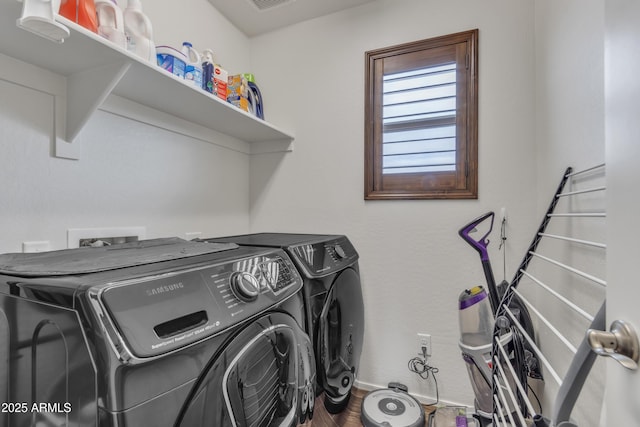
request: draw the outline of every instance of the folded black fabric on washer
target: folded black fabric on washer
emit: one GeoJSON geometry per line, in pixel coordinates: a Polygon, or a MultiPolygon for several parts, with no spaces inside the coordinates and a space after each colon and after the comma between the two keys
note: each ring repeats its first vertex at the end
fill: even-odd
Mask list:
{"type": "Polygon", "coordinates": [[[87,247],[35,253],[8,253],[0,255],[0,273],[27,277],[50,276],[57,276],[92,273],[173,260],[223,251],[238,248],[235,243],[218,243],[196,242],[187,241],[179,238],[159,238],[100,247],[87,247]]]}

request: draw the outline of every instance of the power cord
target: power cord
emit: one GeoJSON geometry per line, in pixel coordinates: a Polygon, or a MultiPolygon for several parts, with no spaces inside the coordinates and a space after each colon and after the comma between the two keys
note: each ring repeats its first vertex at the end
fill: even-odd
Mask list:
{"type": "Polygon", "coordinates": [[[423,379],[426,380],[432,377],[434,381],[436,392],[436,401],[431,403],[425,404],[431,406],[439,404],[439,393],[437,379],[435,374],[439,372],[438,368],[430,366],[427,362],[428,357],[427,354],[427,348],[422,346],[422,356],[418,356],[413,358],[409,360],[408,364],[408,368],[411,372],[415,373],[423,379]]]}

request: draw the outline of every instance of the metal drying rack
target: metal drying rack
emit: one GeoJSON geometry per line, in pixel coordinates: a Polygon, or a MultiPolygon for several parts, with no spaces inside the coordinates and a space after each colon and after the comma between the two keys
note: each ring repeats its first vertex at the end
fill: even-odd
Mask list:
{"type": "Polygon", "coordinates": [[[540,226],[512,281],[506,290],[497,309],[492,355],[493,426],[542,427],[569,427],[578,425],[570,417],[596,358],[596,353],[592,351],[586,331],[590,329],[600,331],[605,329],[606,281],[596,275],[604,275],[606,244],[593,238],[604,239],[605,207],[604,164],[576,172],[569,167],[564,174],[540,226]],[[512,363],[513,357],[499,339],[507,331],[522,335],[533,358],[542,366],[544,399],[535,393],[529,382],[523,383],[514,379],[519,378],[512,363]],[[536,336],[529,335],[510,306],[513,298],[521,299],[536,324],[536,336]],[[554,342],[546,347],[541,341],[554,342]],[[581,306],[586,301],[588,308],[581,306]]]}

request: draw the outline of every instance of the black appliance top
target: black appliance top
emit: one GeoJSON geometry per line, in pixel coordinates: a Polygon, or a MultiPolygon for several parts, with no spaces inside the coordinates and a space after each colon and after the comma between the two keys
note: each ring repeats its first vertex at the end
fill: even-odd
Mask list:
{"type": "Polygon", "coordinates": [[[209,242],[222,242],[235,243],[240,245],[253,246],[264,246],[280,248],[285,248],[302,244],[309,244],[328,241],[337,239],[344,236],[336,235],[310,234],[284,233],[265,232],[260,233],[241,235],[220,237],[209,239],[202,239],[209,242]]]}
{"type": "Polygon", "coordinates": [[[237,245],[230,243],[205,243],[191,242],[176,238],[161,238],[101,247],[87,247],[35,253],[9,253],[0,255],[0,273],[10,275],[24,277],[39,277],[62,276],[93,273],[180,259],[235,249],[237,245]]]}
{"type": "Polygon", "coordinates": [[[220,243],[233,243],[243,246],[253,246],[279,248],[285,249],[292,258],[303,274],[309,277],[321,277],[336,273],[355,263],[359,257],[357,252],[347,237],[342,235],[277,233],[258,233],[252,234],[203,239],[201,241],[220,243]]]}

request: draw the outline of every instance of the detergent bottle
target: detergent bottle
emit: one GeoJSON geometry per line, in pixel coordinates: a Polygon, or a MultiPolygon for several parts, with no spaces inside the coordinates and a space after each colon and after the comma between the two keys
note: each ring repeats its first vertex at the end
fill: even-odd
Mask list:
{"type": "Polygon", "coordinates": [[[59,14],[72,21],[77,23],[93,32],[97,33],[98,23],[94,0],[62,0],[60,4],[59,14]]]}
{"type": "Polygon", "coordinates": [[[96,9],[98,20],[98,34],[109,40],[120,47],[126,49],[126,39],[124,31],[124,23],[122,11],[115,0],[95,0],[96,9]]]}
{"type": "Polygon", "coordinates": [[[248,95],[249,111],[257,117],[264,120],[264,108],[263,104],[262,95],[258,87],[255,82],[255,78],[253,74],[249,73],[242,74],[246,79],[248,83],[248,95]]]}
{"type": "Polygon", "coordinates": [[[153,39],[152,25],[149,19],[142,11],[142,6],[140,0],[128,0],[127,8],[123,11],[125,32],[127,39],[127,49],[145,60],[155,63],[157,62],[155,45],[153,39]]]}
{"type": "Polygon", "coordinates": [[[202,56],[203,61],[202,66],[203,69],[202,74],[202,88],[210,93],[214,93],[215,84],[214,83],[214,65],[213,52],[208,49],[203,51],[202,56]]]}
{"type": "Polygon", "coordinates": [[[186,60],[184,78],[198,88],[202,88],[203,83],[202,82],[203,68],[201,64],[201,59],[200,55],[193,47],[191,42],[183,42],[182,53],[186,56],[187,62],[186,60]]]}

